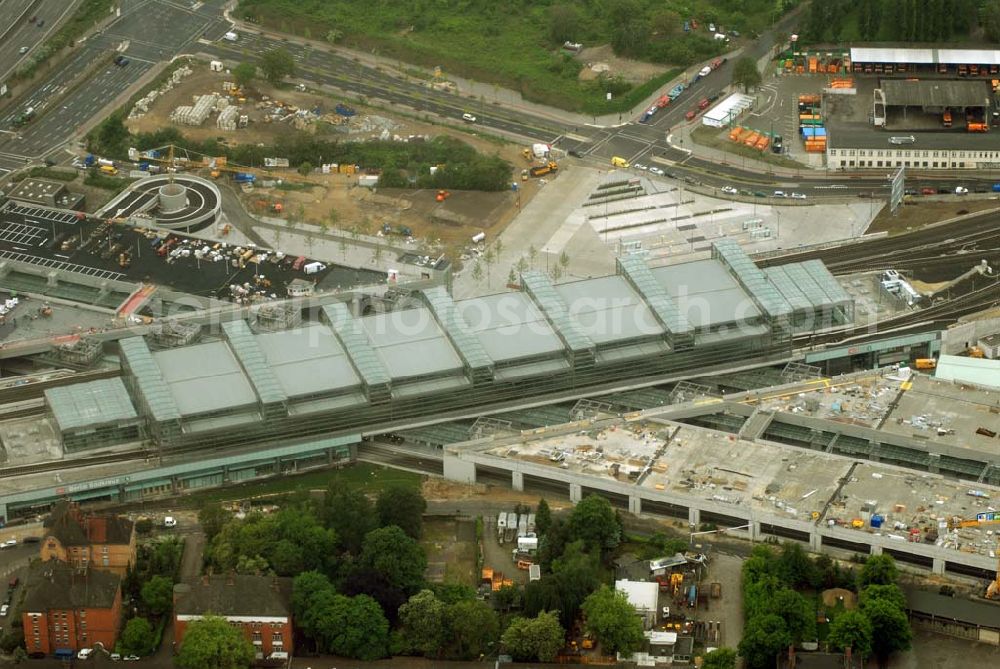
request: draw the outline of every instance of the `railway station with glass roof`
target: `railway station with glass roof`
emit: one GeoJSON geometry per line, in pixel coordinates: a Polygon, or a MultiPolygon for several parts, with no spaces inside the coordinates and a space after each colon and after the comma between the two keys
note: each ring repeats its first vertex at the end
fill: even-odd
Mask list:
{"type": "Polygon", "coordinates": [[[385,428],[404,420],[462,410],[484,409],[517,400],[551,397],[668,375],[702,374],[708,366],[783,359],[791,354],[792,335],[852,322],[853,301],[819,261],[759,269],[735,241],[714,243],[711,259],[653,268],[637,256],[619,259],[615,275],[555,284],[540,271],[522,274],[519,291],[455,301],[443,286],[420,290],[409,308],[360,316],[345,302],[324,305],[320,319],[283,331],[256,331],[246,320],[225,323],[219,336],[190,345],[158,350],[143,336],[120,341],[121,376],[114,415],[81,411],[95,391],[86,384],[68,385],[46,395],[50,416],[60,417],[55,426],[67,447],[99,447],[135,438],[147,439],[159,448],[232,446],[323,434],[385,428]],[[107,430],[109,419],[131,426],[127,431],[107,430]],[[90,444],[80,437],[92,427],[90,444]]]}

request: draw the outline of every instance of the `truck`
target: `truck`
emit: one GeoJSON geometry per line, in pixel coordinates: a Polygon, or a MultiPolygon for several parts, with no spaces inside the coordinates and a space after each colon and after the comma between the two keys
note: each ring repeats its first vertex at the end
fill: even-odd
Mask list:
{"type": "Polygon", "coordinates": [[[92,154],[88,154],[83,160],[83,164],[88,168],[94,165],[96,161],[96,157],[92,154]]]}
{"type": "Polygon", "coordinates": [[[98,158],[96,162],[98,166],[103,166],[114,167],[115,163],[112,159],[98,158]]]}
{"type": "Polygon", "coordinates": [[[114,166],[108,165],[100,165],[99,169],[101,173],[111,176],[115,176],[118,174],[118,170],[114,166]]]}
{"type": "Polygon", "coordinates": [[[253,184],[256,180],[255,175],[248,173],[242,172],[238,172],[234,174],[233,178],[236,183],[246,183],[253,184]]]}
{"type": "Polygon", "coordinates": [[[627,160],[621,157],[613,156],[611,159],[611,164],[615,167],[624,168],[628,168],[629,164],[627,160]]]}
{"type": "Polygon", "coordinates": [[[312,263],[305,264],[303,268],[305,274],[309,275],[318,273],[326,269],[326,265],[320,262],[310,262],[312,263]]]}
{"type": "Polygon", "coordinates": [[[557,163],[551,161],[544,165],[532,167],[529,171],[530,175],[534,177],[541,177],[559,169],[557,163]]]}

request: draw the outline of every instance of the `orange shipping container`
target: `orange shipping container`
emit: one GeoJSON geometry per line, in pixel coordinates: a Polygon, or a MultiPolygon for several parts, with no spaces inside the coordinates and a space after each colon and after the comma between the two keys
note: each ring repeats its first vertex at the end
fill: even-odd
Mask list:
{"type": "Polygon", "coordinates": [[[741,127],[736,127],[730,131],[729,135],[730,141],[739,141],[742,136],[748,129],[741,127]]]}
{"type": "Polygon", "coordinates": [[[817,70],[818,60],[814,57],[809,59],[808,64],[810,73],[815,73],[817,70]]]}
{"type": "Polygon", "coordinates": [[[755,149],[762,151],[766,149],[770,142],[769,138],[762,135],[755,145],[755,149]]]}
{"type": "Polygon", "coordinates": [[[821,97],[818,95],[800,95],[797,102],[805,104],[818,103],[821,101],[821,97]]]}
{"type": "Polygon", "coordinates": [[[759,133],[755,131],[750,134],[744,141],[745,146],[754,146],[760,137],[759,133]]]}

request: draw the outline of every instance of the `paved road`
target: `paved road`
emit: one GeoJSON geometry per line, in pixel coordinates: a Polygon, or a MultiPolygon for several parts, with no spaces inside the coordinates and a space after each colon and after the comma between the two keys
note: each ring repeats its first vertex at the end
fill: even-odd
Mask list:
{"type": "Polygon", "coordinates": [[[7,0],[0,4],[0,81],[2,81],[26,59],[30,57],[33,51],[57,30],[63,19],[69,16],[81,0],[7,0]],[[42,26],[29,20],[35,16],[42,26]],[[20,51],[24,47],[28,47],[29,51],[23,55],[20,51]]]}
{"type": "Polygon", "coordinates": [[[227,26],[221,15],[223,0],[210,0],[196,10],[165,0],[123,0],[120,16],[103,31],[85,40],[59,68],[40,77],[35,84],[0,116],[0,129],[12,129],[13,119],[28,107],[35,108],[37,115],[35,120],[0,139],[0,171],[23,165],[28,158],[39,158],[52,152],[71,139],[81,127],[142,78],[149,69],[186,51],[194,41],[204,35],[215,36],[227,26]],[[131,62],[124,68],[111,64],[112,55],[122,48],[131,62]]]}

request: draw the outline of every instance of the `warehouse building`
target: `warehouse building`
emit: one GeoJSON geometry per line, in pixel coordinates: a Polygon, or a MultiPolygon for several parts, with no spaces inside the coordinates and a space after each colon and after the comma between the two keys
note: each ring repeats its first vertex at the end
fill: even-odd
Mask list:
{"type": "Polygon", "coordinates": [[[935,48],[851,48],[850,55],[853,72],[871,74],[892,74],[896,73],[919,74],[935,74],[959,76],[996,76],[1000,71],[1000,50],[941,49],[935,48]]]}
{"type": "MultiPolygon", "coordinates": [[[[791,335],[853,321],[853,301],[821,263],[814,261],[760,270],[734,240],[714,243],[712,258],[654,269],[635,256],[619,260],[616,275],[557,284],[538,271],[521,276],[522,291],[456,301],[441,287],[422,290],[412,308],[358,317],[342,302],[323,307],[321,321],[284,331],[256,332],[243,320],[224,324],[220,339],[155,351],[142,336],[120,341],[123,381],[146,435],[161,448],[241,445],[384,425],[391,421],[569,391],[583,391],[633,379],[708,368],[720,364],[785,358],[791,354],[791,335]]],[[[71,386],[49,398],[51,415],[84,415],[66,404],[81,402],[87,389],[71,386]]],[[[97,429],[111,418],[109,413],[71,424],[79,433],[93,427],[91,447],[117,442],[122,434],[97,429]]],[[[135,420],[125,405],[119,415],[123,427],[135,420]]],[[[74,432],[73,448],[83,447],[74,432]]]]}

